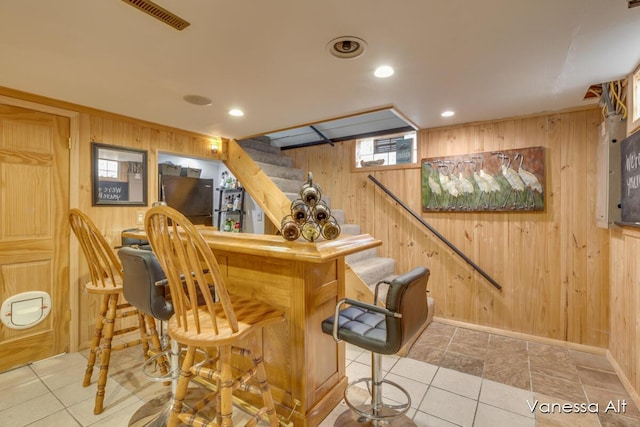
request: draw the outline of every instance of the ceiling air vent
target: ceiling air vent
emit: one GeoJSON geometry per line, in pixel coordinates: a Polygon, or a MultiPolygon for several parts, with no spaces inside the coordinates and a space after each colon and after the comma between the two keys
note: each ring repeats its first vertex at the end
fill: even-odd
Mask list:
{"type": "Polygon", "coordinates": [[[631,8],[638,6],[640,6],[640,0],[628,0],[628,7],[631,8]]]}
{"type": "Polygon", "coordinates": [[[170,12],[149,0],[121,0],[126,3],[142,11],[168,25],[180,31],[189,26],[190,23],[170,12]]]}

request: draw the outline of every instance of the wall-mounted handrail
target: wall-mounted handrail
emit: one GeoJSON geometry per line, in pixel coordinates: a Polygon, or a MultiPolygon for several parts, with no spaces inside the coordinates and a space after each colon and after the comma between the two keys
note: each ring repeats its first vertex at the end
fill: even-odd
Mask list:
{"type": "Polygon", "coordinates": [[[501,291],[502,287],[490,276],[447,239],[408,206],[374,177],[368,174],[368,178],[372,181],[389,196],[393,199],[423,225],[465,261],[495,287],[501,291]]]}

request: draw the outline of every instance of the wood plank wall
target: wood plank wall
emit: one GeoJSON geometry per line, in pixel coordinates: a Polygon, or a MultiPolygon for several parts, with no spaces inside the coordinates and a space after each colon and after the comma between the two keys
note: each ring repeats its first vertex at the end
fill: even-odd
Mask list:
{"type": "Polygon", "coordinates": [[[640,269],[637,261],[640,257],[640,230],[627,228],[611,231],[610,264],[611,309],[611,334],[609,348],[610,354],[626,378],[636,391],[640,391],[640,269]]]}
{"type": "Polygon", "coordinates": [[[347,222],[360,224],[363,233],[368,233],[384,242],[378,254],[396,259],[396,274],[420,265],[431,268],[430,290],[435,302],[435,316],[511,331],[607,349],[609,338],[609,232],[595,226],[596,149],[601,112],[597,109],[584,110],[426,130],[419,133],[419,158],[423,158],[540,146],[545,147],[546,165],[545,212],[481,213],[421,213],[420,196],[420,168],[402,169],[360,169],[352,172],[354,141],[282,151],[294,159],[294,166],[313,173],[314,179],[330,197],[333,207],[345,209],[347,222]],[[504,287],[501,292],[497,290],[427,230],[407,214],[367,178],[369,173],[374,176],[504,287]]]}

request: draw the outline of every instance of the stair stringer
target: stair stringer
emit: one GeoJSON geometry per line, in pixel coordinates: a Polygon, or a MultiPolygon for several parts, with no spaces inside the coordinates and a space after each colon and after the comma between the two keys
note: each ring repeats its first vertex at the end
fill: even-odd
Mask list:
{"type": "Polygon", "coordinates": [[[231,172],[242,184],[246,191],[263,211],[265,215],[274,225],[278,226],[284,217],[290,214],[290,208],[291,202],[287,197],[276,185],[271,179],[238,143],[232,139],[227,144],[227,154],[223,162],[231,172]]]}

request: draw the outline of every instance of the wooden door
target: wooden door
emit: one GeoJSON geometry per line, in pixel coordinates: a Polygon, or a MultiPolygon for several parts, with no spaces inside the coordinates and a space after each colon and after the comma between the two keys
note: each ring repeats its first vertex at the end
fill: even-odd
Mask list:
{"type": "Polygon", "coordinates": [[[69,347],[69,228],[67,219],[69,182],[69,119],[53,115],[0,104],[0,303],[13,295],[28,291],[44,291],[50,295],[51,305],[50,314],[38,324],[21,329],[16,329],[0,324],[0,372],[27,363],[67,351],[69,347]]]}

